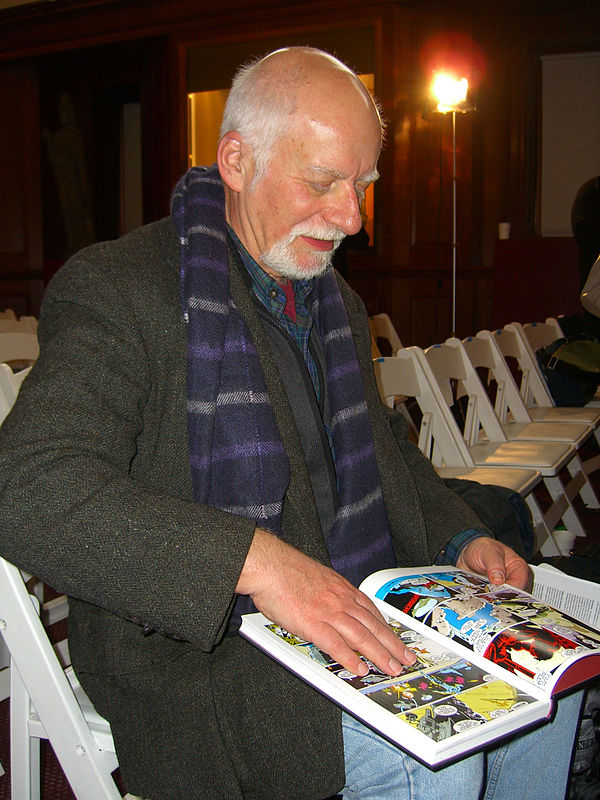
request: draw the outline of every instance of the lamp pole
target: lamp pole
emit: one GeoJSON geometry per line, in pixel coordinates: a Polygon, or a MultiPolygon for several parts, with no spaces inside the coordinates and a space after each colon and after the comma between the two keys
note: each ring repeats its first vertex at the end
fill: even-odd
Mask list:
{"type": "Polygon", "coordinates": [[[456,336],[456,298],[457,266],[457,184],[456,161],[456,111],[452,109],[452,211],[453,215],[452,230],[452,330],[452,336],[456,336]]]}
{"type": "Polygon", "coordinates": [[[456,305],[457,283],[457,181],[456,158],[456,113],[469,111],[473,108],[466,102],[468,86],[468,81],[465,77],[459,79],[448,73],[440,72],[435,75],[432,87],[432,93],[437,102],[437,110],[443,114],[451,113],[452,117],[452,319],[451,324],[452,336],[456,336],[456,305]]]}

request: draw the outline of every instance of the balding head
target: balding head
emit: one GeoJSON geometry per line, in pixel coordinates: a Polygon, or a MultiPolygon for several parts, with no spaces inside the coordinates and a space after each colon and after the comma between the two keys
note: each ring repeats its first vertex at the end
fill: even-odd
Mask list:
{"type": "Polygon", "coordinates": [[[226,110],[217,156],[219,170],[224,185],[227,220],[246,250],[265,271],[277,280],[316,277],[328,268],[335,248],[346,235],[356,233],[362,225],[360,207],[369,186],[378,176],[377,168],[382,134],[380,117],[371,96],[353,72],[331,55],[309,48],[290,48],[278,51],[242,70],[235,79],[226,110]]]}
{"type": "Polygon", "coordinates": [[[237,131],[254,153],[257,180],[263,174],[274,144],[293,122],[294,116],[300,109],[318,115],[328,108],[334,114],[338,108],[358,114],[365,113],[373,117],[383,134],[383,126],[377,105],[356,74],[335,57],[323,51],[308,47],[292,47],[279,50],[240,68],[233,79],[221,126],[221,137],[231,131],[237,131]]]}

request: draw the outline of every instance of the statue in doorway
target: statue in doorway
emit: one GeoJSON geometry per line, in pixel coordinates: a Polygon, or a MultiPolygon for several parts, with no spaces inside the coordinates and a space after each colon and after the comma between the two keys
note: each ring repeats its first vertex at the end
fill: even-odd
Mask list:
{"type": "Polygon", "coordinates": [[[63,93],[60,99],[58,111],[61,125],[55,133],[47,129],[43,129],[43,135],[47,143],[48,154],[52,164],[66,236],[67,255],[71,255],[86,246],[96,241],[92,211],[91,194],[87,171],[82,135],[76,121],[76,109],[71,94],[63,93]]]}

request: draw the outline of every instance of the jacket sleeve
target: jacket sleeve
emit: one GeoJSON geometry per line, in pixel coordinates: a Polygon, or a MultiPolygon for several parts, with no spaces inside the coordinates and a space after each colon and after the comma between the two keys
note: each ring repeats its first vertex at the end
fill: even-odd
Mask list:
{"type": "Polygon", "coordinates": [[[234,599],[234,589],[253,535],[254,523],[193,502],[191,494],[185,411],[185,333],[178,309],[177,281],[160,279],[158,267],[167,253],[152,254],[128,238],[123,244],[98,245],[61,270],[47,292],[39,322],[40,357],[22,388],[12,412],[0,429],[0,552],[6,558],[43,579],[58,590],[146,626],[211,650],[224,631],[234,599]]]}

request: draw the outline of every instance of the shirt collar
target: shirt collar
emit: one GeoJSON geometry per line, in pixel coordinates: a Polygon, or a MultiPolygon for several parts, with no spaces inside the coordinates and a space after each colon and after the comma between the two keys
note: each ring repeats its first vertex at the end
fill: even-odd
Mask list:
{"type": "MultiPolygon", "coordinates": [[[[281,285],[265,272],[249,253],[228,223],[227,229],[251,278],[254,292],[261,302],[279,316],[283,313],[286,302],[285,293],[281,285]]],[[[306,299],[312,290],[313,286],[313,279],[292,280],[297,303],[305,304],[306,299]]]]}

